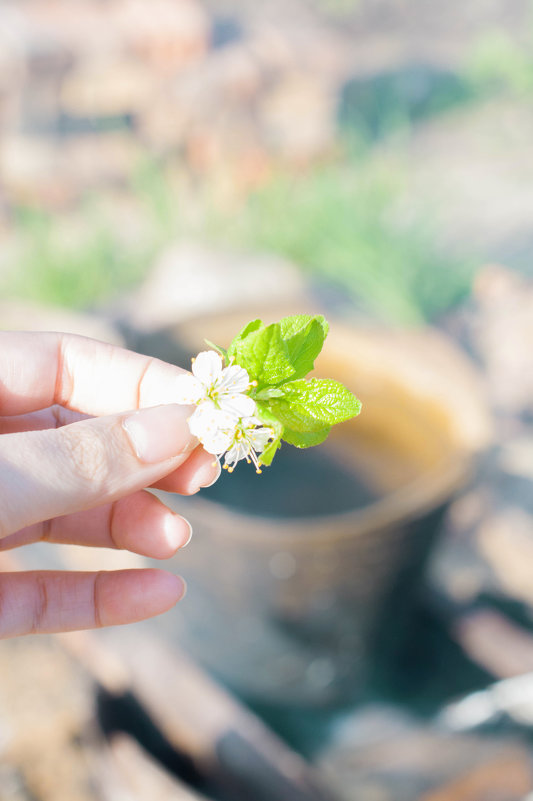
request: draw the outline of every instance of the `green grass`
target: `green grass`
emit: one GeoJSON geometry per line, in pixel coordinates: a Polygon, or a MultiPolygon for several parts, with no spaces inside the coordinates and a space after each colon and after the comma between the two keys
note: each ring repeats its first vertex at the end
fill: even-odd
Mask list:
{"type": "Polygon", "coordinates": [[[295,176],[282,171],[237,208],[226,209],[215,205],[206,193],[179,207],[175,189],[159,166],[145,162],[132,178],[132,193],[148,229],[141,244],[132,242],[114,229],[96,199],[86,203],[81,237],[65,237],[64,219],[29,210],[18,212],[17,227],[23,246],[12,281],[4,288],[4,293],[71,308],[89,308],[98,306],[141,280],[163,246],[184,235],[242,251],[275,253],[289,258],[309,276],[337,286],[353,304],[388,322],[410,324],[431,320],[461,300],[469,290],[472,268],[466,259],[455,258],[438,247],[438,237],[421,201],[407,211],[404,196],[405,175],[399,160],[386,159],[371,151],[352,154],[295,176]],[[187,206],[194,208],[194,224],[187,222],[187,206]]]}
{"type": "Polygon", "coordinates": [[[367,160],[325,166],[298,177],[281,174],[252,196],[240,212],[229,217],[215,211],[210,221],[209,232],[214,241],[242,249],[273,252],[289,258],[311,276],[327,280],[341,289],[358,305],[362,305],[379,317],[392,322],[411,324],[433,319],[462,299],[469,292],[474,262],[445,253],[438,245],[435,228],[424,213],[402,211],[404,176],[401,170],[382,160],[371,157],[367,160]]]}

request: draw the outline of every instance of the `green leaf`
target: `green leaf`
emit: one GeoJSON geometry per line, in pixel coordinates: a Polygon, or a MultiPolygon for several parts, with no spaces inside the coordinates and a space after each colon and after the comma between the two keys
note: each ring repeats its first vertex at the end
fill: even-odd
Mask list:
{"type": "Polygon", "coordinates": [[[264,327],[263,323],[260,319],[256,319],[247,324],[232,341],[228,349],[227,354],[230,359],[235,357],[235,352],[239,343],[240,343],[250,334],[264,327]]]}
{"type": "Polygon", "coordinates": [[[284,339],[291,339],[301,331],[306,329],[313,320],[319,323],[323,331],[323,339],[325,339],[329,331],[329,325],[323,315],[316,315],[314,316],[302,314],[303,315],[295,315],[282,318],[280,325],[284,339]]]}
{"type": "Polygon", "coordinates": [[[273,398],[270,402],[270,409],[286,428],[300,433],[307,432],[319,432],[328,426],[345,421],[359,414],[362,404],[348,389],[338,382],[326,379],[313,379],[309,381],[298,380],[285,385],[283,398],[273,398]]]}
{"type": "Polygon", "coordinates": [[[329,434],[332,426],[329,426],[317,432],[298,432],[288,429],[284,429],[283,438],[285,441],[294,446],[300,448],[306,448],[318,445],[325,441],[329,434]]]}
{"type": "Polygon", "coordinates": [[[208,339],[204,339],[205,343],[211,348],[216,351],[224,358],[227,363],[228,359],[228,355],[226,350],[220,346],[217,345],[213,343],[209,340],[208,339]]]}
{"type": "Polygon", "coordinates": [[[260,463],[266,466],[270,466],[276,452],[281,446],[281,440],[284,430],[283,424],[278,420],[265,403],[258,402],[256,406],[256,415],[264,425],[271,427],[274,431],[275,436],[273,441],[269,443],[263,452],[260,456],[260,463]]]}
{"type": "Polygon", "coordinates": [[[293,380],[305,377],[314,367],[314,361],[320,352],[322,348],[330,326],[322,315],[311,316],[307,315],[297,315],[284,318],[280,321],[281,334],[287,345],[290,360],[294,368],[293,380]]]}
{"type": "Polygon", "coordinates": [[[263,425],[271,427],[274,431],[276,438],[280,438],[283,436],[284,426],[265,403],[257,402],[256,405],[256,412],[255,416],[261,421],[263,425]]]}
{"type": "Polygon", "coordinates": [[[246,369],[251,379],[258,381],[258,391],[268,386],[277,385],[290,379],[294,374],[294,369],[289,358],[287,346],[282,338],[280,326],[277,322],[268,326],[249,331],[244,338],[234,340],[228,352],[229,356],[235,358],[235,363],[246,369]]]}
{"type": "Polygon", "coordinates": [[[276,439],[269,443],[268,445],[260,456],[259,459],[261,465],[270,466],[275,455],[277,451],[281,446],[280,438],[276,438],[276,439]]]}
{"type": "Polygon", "coordinates": [[[256,400],[262,401],[277,397],[282,397],[284,393],[282,387],[268,387],[258,392],[255,396],[256,400]]]}

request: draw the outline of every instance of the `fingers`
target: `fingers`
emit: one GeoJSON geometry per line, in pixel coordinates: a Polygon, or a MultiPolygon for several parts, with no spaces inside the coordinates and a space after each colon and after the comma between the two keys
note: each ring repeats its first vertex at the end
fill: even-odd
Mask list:
{"type": "Polygon", "coordinates": [[[185,585],[182,579],[164,571],[151,569],[91,573],[76,573],[53,571],[36,571],[25,573],[7,573],[0,575],[0,637],[4,638],[32,633],[49,633],[85,629],[136,622],[166,612],[181,599],[185,592],[185,585]]]}
{"type": "Polygon", "coordinates": [[[221,471],[220,463],[210,454],[205,451],[202,446],[198,446],[178,469],[155,483],[153,487],[164,491],[186,495],[197,493],[199,489],[209,487],[219,478],[221,471]]]}
{"type": "Polygon", "coordinates": [[[190,434],[186,419],[190,411],[186,406],[170,405],[120,415],[88,419],[59,428],[3,435],[0,439],[0,538],[40,521],[106,504],[153,484],[182,465],[198,443],[190,434]]]}
{"type": "Polygon", "coordinates": [[[92,415],[109,415],[128,409],[134,409],[173,403],[175,396],[174,383],[184,371],[170,364],[101,342],[73,335],[50,333],[16,332],[0,332],[0,414],[5,415],[19,415],[56,404],[92,415]]]}
{"type": "Polygon", "coordinates": [[[190,525],[184,518],[172,512],[151,493],[142,491],[101,507],[57,518],[30,526],[0,540],[0,550],[4,551],[13,548],[39,541],[128,550],[155,559],[167,559],[189,542],[192,532],[190,525]]]}
{"type": "Polygon", "coordinates": [[[87,415],[67,409],[60,406],[56,405],[54,406],[25,414],[0,417],[0,434],[15,433],[25,431],[42,430],[52,428],[57,428],[87,418],[87,415]]]}
{"type": "MultiPolygon", "coordinates": [[[[216,481],[220,474],[220,465],[199,445],[191,454],[184,464],[170,474],[154,484],[154,487],[166,491],[188,495],[196,493],[200,488],[209,486],[216,481]]],[[[87,418],[87,416],[60,406],[54,406],[49,408],[22,415],[0,417],[0,434],[13,433],[36,430],[42,430],[64,426],[87,418]]]]}

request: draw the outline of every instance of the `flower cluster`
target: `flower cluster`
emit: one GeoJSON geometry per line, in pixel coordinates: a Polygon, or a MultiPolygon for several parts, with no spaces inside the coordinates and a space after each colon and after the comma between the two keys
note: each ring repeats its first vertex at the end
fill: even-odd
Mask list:
{"type": "Polygon", "coordinates": [[[202,351],[192,362],[192,374],[181,375],[177,381],[177,403],[197,406],[188,422],[191,433],[198,438],[205,450],[217,457],[217,461],[225,454],[224,466],[230,473],[241,459],[252,462],[260,474],[260,455],[274,434],[271,428],[263,426],[256,416],[256,403],[248,393],[253,385],[246,370],[236,365],[223,366],[223,358],[214,351],[202,351]]]}

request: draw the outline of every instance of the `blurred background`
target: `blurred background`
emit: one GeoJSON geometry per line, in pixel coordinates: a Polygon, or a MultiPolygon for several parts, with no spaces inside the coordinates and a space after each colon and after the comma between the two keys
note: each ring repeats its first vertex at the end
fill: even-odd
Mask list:
{"type": "MultiPolygon", "coordinates": [[[[344,381],[363,401],[364,411],[315,452],[286,447],[260,479],[242,467],[197,498],[164,498],[191,519],[196,532],[191,545],[170,564],[190,584],[186,601],[163,618],[123,629],[4,642],[0,648],[0,800],[320,801],[524,801],[533,799],[533,357],[533,3],[529,0],[480,0],[435,6],[419,0],[4,0],[0,4],[0,328],[80,332],[186,366],[206,338],[224,345],[249,318],[276,320],[287,313],[325,313],[332,329],[316,372],[344,381]]],[[[17,551],[18,566],[99,569],[145,565],[143,557],[42,544],[17,551]]]]}

